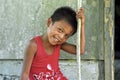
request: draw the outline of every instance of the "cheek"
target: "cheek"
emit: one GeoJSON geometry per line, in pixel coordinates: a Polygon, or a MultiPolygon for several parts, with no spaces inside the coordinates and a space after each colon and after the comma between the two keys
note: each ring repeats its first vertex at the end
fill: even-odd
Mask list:
{"type": "Polygon", "coordinates": [[[52,36],[58,34],[58,32],[54,30],[48,30],[47,32],[48,36],[52,36]]]}
{"type": "Polygon", "coordinates": [[[53,32],[52,28],[49,27],[47,30],[47,34],[49,35],[53,32]]]}
{"type": "Polygon", "coordinates": [[[47,31],[48,35],[51,31],[50,28],[48,28],[47,31]]]}

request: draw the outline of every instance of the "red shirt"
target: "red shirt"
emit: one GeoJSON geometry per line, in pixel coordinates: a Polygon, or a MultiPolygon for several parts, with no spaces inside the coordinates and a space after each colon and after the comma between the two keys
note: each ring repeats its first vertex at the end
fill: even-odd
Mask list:
{"type": "Polygon", "coordinates": [[[60,70],[58,62],[60,53],[60,45],[56,45],[52,54],[50,55],[47,54],[44,49],[42,43],[41,37],[39,36],[38,36],[34,38],[37,44],[37,50],[36,54],[33,59],[29,75],[29,80],[67,80],[63,75],[60,70]]]}

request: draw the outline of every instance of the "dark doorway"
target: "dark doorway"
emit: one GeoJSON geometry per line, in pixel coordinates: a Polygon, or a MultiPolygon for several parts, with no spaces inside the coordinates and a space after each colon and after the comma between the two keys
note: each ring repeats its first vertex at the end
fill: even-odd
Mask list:
{"type": "Polygon", "coordinates": [[[115,61],[114,63],[115,67],[114,65],[115,69],[115,75],[114,73],[115,77],[114,75],[115,79],[116,80],[120,80],[120,0],[115,0],[115,34],[114,38],[115,42],[114,40],[115,44],[114,42],[115,56],[115,61]]]}
{"type": "Polygon", "coordinates": [[[115,0],[115,59],[120,59],[120,0],[115,0]]]}

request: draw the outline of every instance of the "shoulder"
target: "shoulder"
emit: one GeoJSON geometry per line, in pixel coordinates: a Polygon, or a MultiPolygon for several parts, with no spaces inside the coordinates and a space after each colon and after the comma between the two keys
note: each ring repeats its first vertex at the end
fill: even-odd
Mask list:
{"type": "Polygon", "coordinates": [[[30,40],[28,45],[30,49],[34,50],[36,53],[38,46],[39,48],[39,46],[41,42],[41,38],[40,40],[41,36],[40,35],[36,35],[38,36],[35,36],[30,40]]]}
{"type": "Polygon", "coordinates": [[[29,46],[34,47],[38,46],[37,45],[36,41],[34,40],[36,39],[31,39],[29,42],[29,46]]]}
{"type": "Polygon", "coordinates": [[[35,52],[34,53],[37,51],[37,44],[34,38],[32,39],[28,42],[27,49],[27,51],[31,52],[35,52]]]}
{"type": "Polygon", "coordinates": [[[34,36],[31,40],[30,38],[29,44],[33,46],[37,46],[37,45],[40,40],[41,36],[40,35],[36,35],[38,36],[34,36]]]}

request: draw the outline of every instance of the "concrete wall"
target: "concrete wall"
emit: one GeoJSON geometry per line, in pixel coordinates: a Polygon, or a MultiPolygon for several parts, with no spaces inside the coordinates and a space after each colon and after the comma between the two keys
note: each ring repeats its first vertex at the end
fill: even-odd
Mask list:
{"type": "MultiPolygon", "coordinates": [[[[81,69],[82,79],[83,80],[104,80],[104,67],[100,65],[103,65],[103,62],[101,61],[82,61],[81,69]]],[[[17,60],[8,60],[4,61],[0,61],[0,80],[19,80],[20,72],[21,72],[22,62],[21,60],[15,61],[17,60]]],[[[75,61],[60,61],[60,66],[61,70],[64,74],[69,80],[78,80],[77,71],[76,67],[77,65],[75,61]]]]}
{"type": "MultiPolygon", "coordinates": [[[[45,32],[47,27],[46,25],[46,21],[53,11],[57,8],[61,6],[69,6],[75,9],[76,11],[77,7],[77,0],[67,0],[69,1],[63,0],[18,0],[0,0],[0,80],[18,80],[19,78],[22,66],[22,62],[24,51],[25,48],[27,43],[33,36],[38,35],[39,35],[45,32]]],[[[103,17],[99,18],[99,16],[103,15],[102,12],[103,4],[101,0],[83,0],[83,5],[85,9],[86,15],[86,28],[85,26],[87,43],[85,55],[82,56],[81,68],[82,80],[104,80],[104,65],[103,40],[103,26],[102,21],[103,17]],[[95,19],[92,18],[94,17],[95,19]]],[[[61,51],[60,65],[61,69],[66,76],[67,76],[69,80],[78,80],[77,71],[77,69],[76,56],[71,55],[64,53],[66,52],[61,51]]],[[[70,38],[68,42],[75,43],[76,45],[76,35],[75,35],[71,38],[70,38]]]]}

